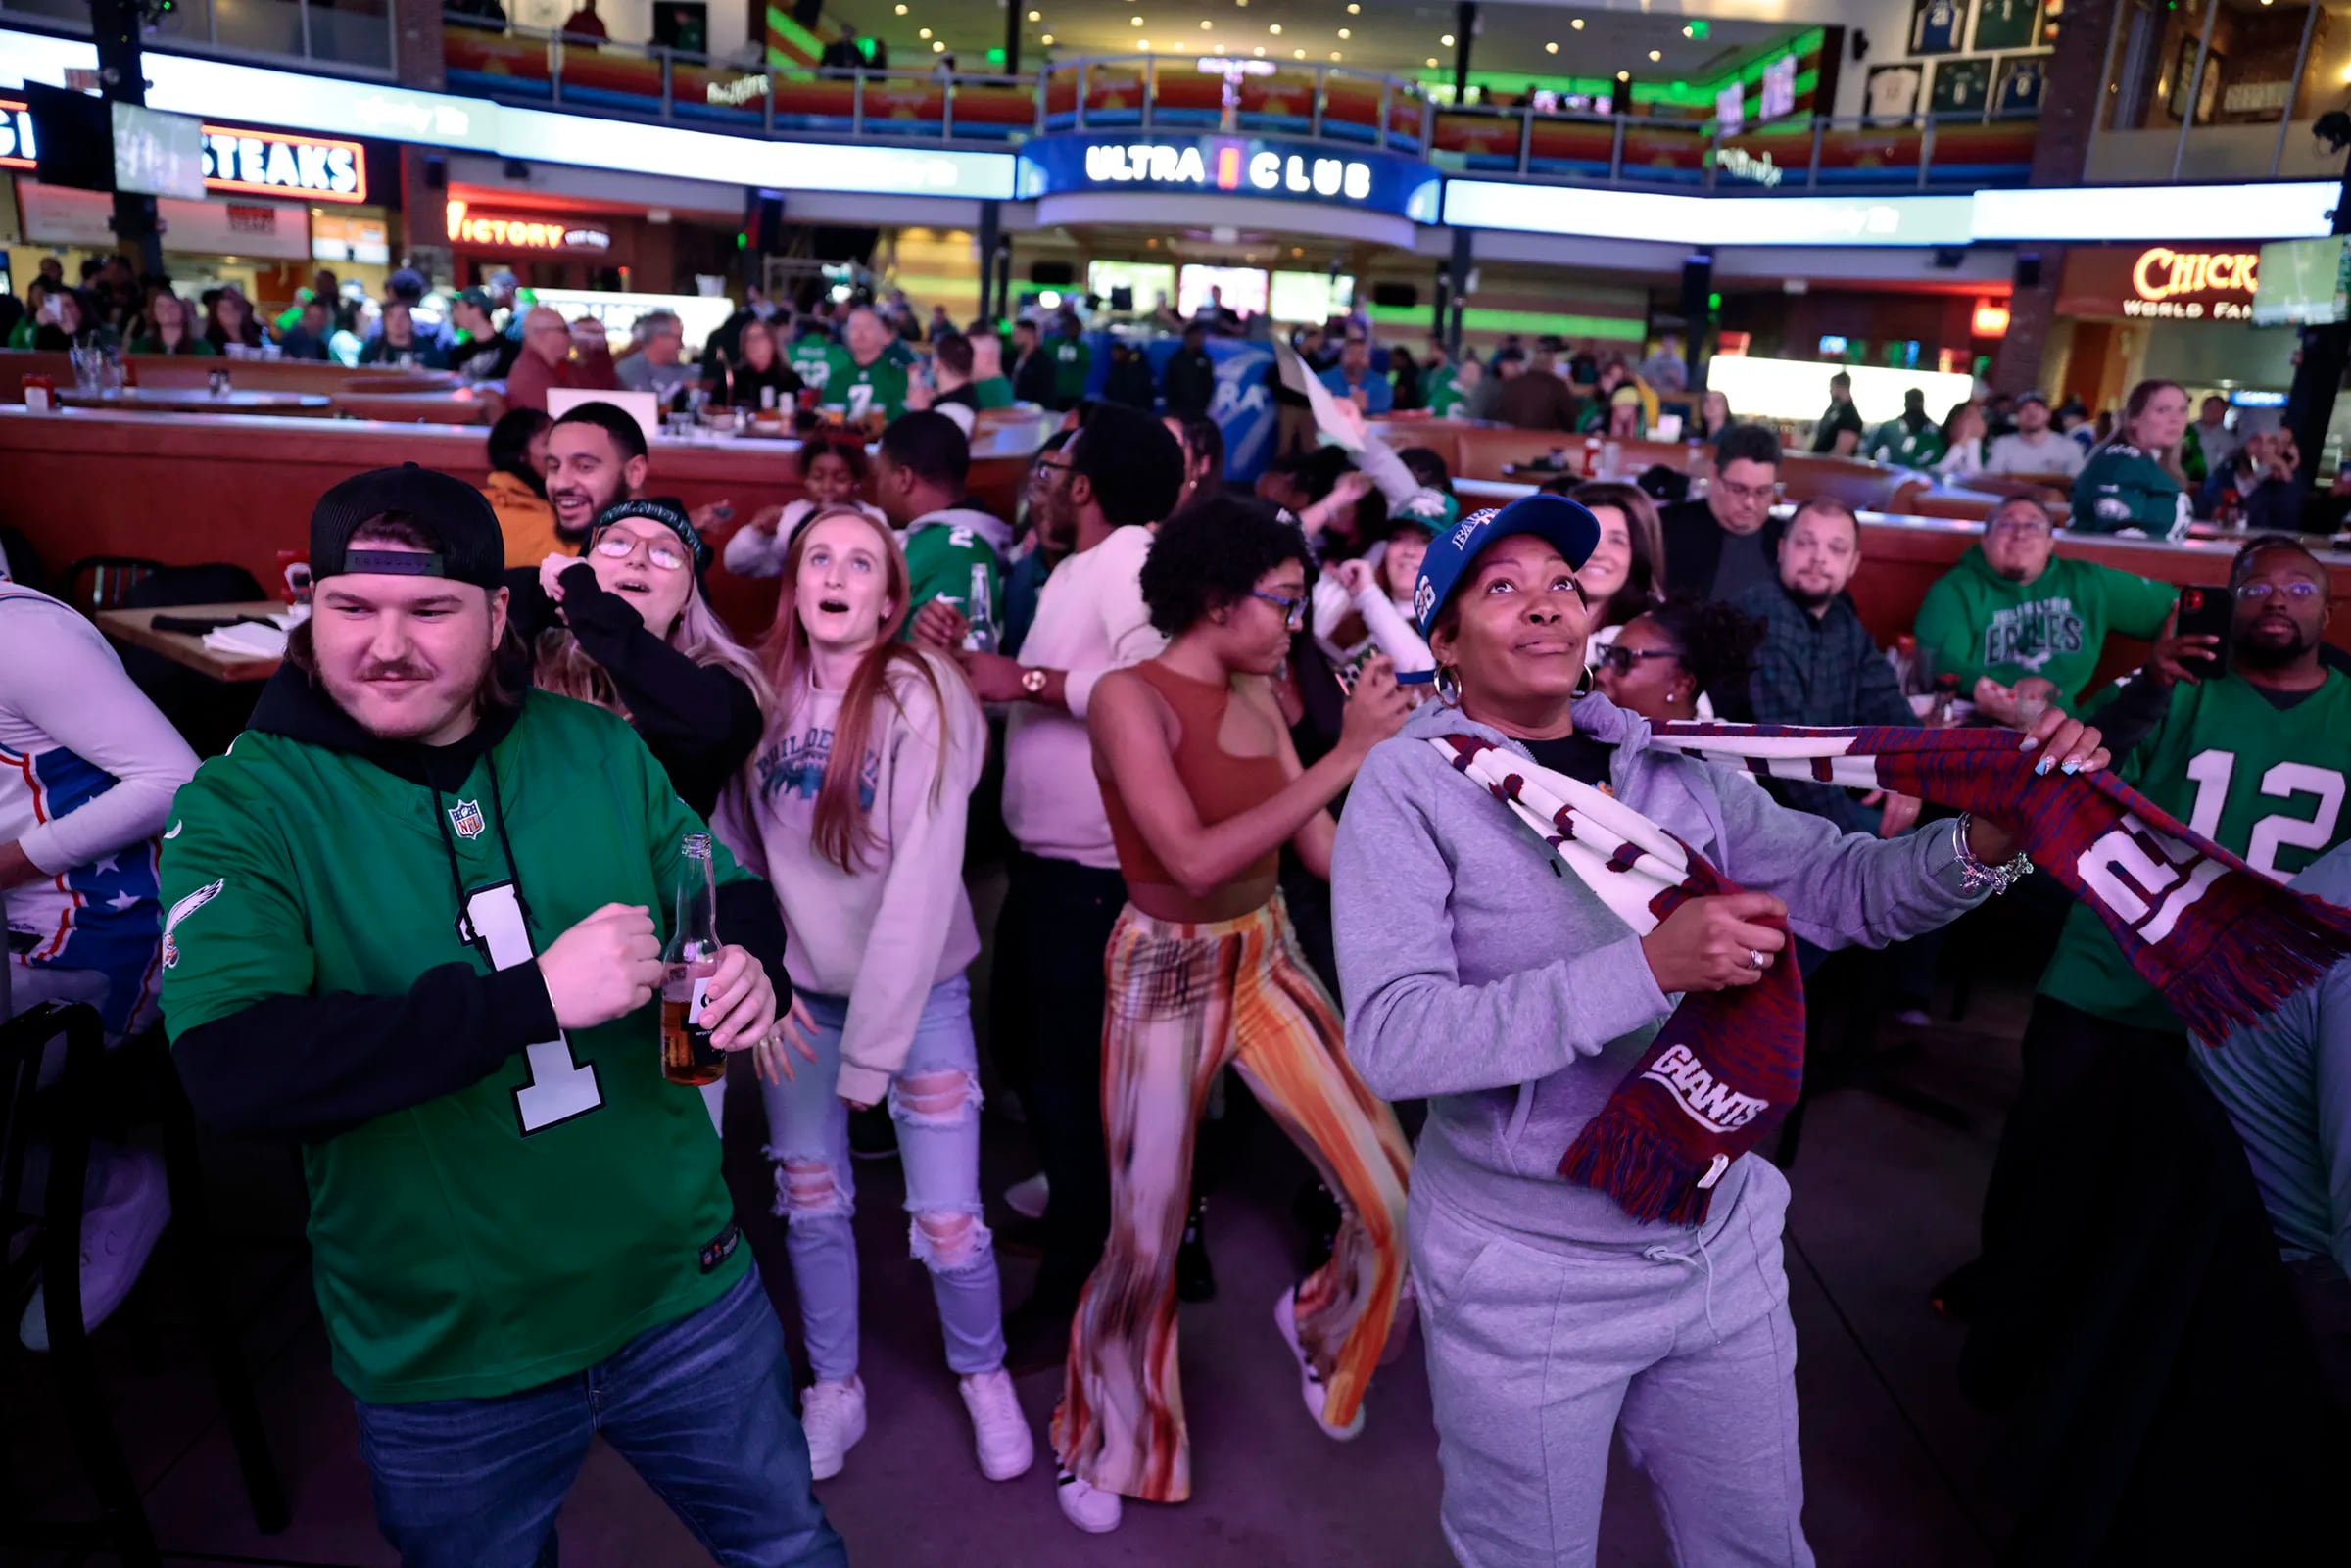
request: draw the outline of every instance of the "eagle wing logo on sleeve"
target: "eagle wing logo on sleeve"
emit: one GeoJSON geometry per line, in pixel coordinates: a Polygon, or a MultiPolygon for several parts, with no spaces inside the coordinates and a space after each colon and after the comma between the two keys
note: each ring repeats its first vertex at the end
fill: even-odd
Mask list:
{"type": "Polygon", "coordinates": [[[175,968],[179,956],[173,933],[180,923],[217,896],[224,888],[226,879],[220,879],[199,888],[177,901],[168,913],[163,935],[161,960],[164,970],[175,968]]]}

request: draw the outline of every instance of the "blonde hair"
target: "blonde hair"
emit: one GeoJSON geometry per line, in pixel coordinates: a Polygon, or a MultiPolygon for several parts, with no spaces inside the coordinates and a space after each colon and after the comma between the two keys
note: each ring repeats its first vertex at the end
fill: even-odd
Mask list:
{"type": "MultiPolygon", "coordinates": [[[[862,510],[847,504],[819,508],[796,529],[783,563],[777,613],[758,652],[765,678],[780,700],[768,713],[770,731],[788,721],[793,698],[804,682],[811,656],[808,636],[797,615],[796,587],[808,541],[818,523],[833,516],[851,518],[871,530],[882,544],[889,613],[883,618],[876,643],[861,655],[844,691],[813,811],[811,835],[818,852],[849,874],[860,872],[878,839],[857,801],[860,778],[880,704],[886,698],[901,720],[908,715],[893,673],[900,669],[929,688],[938,720],[937,748],[943,760],[948,747],[947,692],[932,660],[897,639],[908,617],[911,581],[909,566],[892,531],[862,510]]],[[[935,805],[943,785],[943,766],[931,788],[935,805]]],[[[971,699],[958,674],[955,686],[966,701],[971,699]]]]}
{"type": "MultiPolygon", "coordinates": [[[[664,641],[699,666],[723,668],[748,687],[763,716],[772,710],[772,693],[757,658],[732,636],[702,595],[698,584],[690,590],[684,607],[664,641]]],[[[568,628],[553,625],[540,633],[533,647],[535,685],[552,693],[586,701],[627,718],[629,713],[609,674],[583,650],[568,628]]]]}

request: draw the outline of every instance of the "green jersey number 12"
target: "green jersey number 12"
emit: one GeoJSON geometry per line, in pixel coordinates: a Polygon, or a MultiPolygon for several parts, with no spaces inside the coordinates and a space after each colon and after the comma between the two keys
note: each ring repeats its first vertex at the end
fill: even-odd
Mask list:
{"type": "MultiPolygon", "coordinates": [[[[602,1105],[595,1065],[576,1062],[566,1037],[559,1030],[555,1038],[526,1047],[527,1077],[513,1093],[521,1133],[528,1135],[591,1112],[602,1105]]],[[[503,882],[470,891],[459,933],[485,953],[494,968],[502,971],[536,961],[513,883],[503,882]]]]}
{"type": "MultiPolygon", "coordinates": [[[[2317,805],[2308,817],[2282,811],[2263,815],[2253,823],[2243,857],[2252,869],[2280,883],[2293,874],[2278,868],[2279,853],[2288,848],[2320,853],[2332,843],[2347,789],[2343,773],[2300,762],[2286,761],[2275,764],[2261,777],[2260,791],[2263,796],[2284,799],[2314,795],[2317,805]]],[[[2214,748],[2199,753],[2185,768],[2186,777],[2196,784],[2197,791],[2189,826],[2197,833],[2217,841],[2237,758],[2234,752],[2214,748]]]]}

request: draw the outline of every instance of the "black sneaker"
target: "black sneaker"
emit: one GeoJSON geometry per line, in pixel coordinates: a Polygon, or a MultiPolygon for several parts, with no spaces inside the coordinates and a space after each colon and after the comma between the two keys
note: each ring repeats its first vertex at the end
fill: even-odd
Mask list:
{"type": "Polygon", "coordinates": [[[1217,1292],[1216,1281],[1204,1239],[1205,1200],[1194,1200],[1183,1234],[1176,1262],[1176,1292],[1180,1301],[1188,1303],[1203,1303],[1214,1300],[1217,1292]]]}
{"type": "Polygon", "coordinates": [[[865,1111],[852,1111],[847,1121],[851,1158],[862,1161],[893,1160],[899,1153],[897,1134],[887,1105],[878,1105],[865,1111]]]}

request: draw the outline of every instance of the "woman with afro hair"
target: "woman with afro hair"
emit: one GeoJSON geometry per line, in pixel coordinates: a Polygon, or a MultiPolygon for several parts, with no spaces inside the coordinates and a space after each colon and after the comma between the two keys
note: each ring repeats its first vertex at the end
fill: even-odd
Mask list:
{"type": "Polygon", "coordinates": [[[1307,1409],[1328,1436],[1344,1441],[1361,1431],[1363,1393],[1395,1325],[1404,1279],[1402,1245],[1409,1148],[1392,1113],[1367,1090],[1346,1060],[1336,1008],[1302,957],[1276,883],[1281,847],[1292,844],[1311,871],[1326,878],[1336,826],[1327,810],[1374,745],[1398,731],[1409,708],[1384,658],[1367,665],[1349,698],[1337,746],[1310,767],[1301,765],[1271,685],[1307,614],[1311,561],[1304,536],[1263,502],[1217,496],[1180,511],[1160,527],[1139,580],[1153,625],[1172,639],[1162,655],[1101,679],[1086,714],[1098,779],[1128,895],[1108,946],[1102,1078],[1115,1216],[1107,1249],[1080,1299],[1053,1435],[1064,1514],[1089,1533],[1117,1528],[1126,1497],[1170,1503],[1189,1497],[1188,1447],[1177,1372],[1176,1264],[1187,1215],[1192,1144],[1212,1080],[1232,1062],[1262,1104],[1316,1163],[1345,1211],[1331,1259],[1272,1304],[1274,1320],[1298,1360],[1307,1409]]]}

